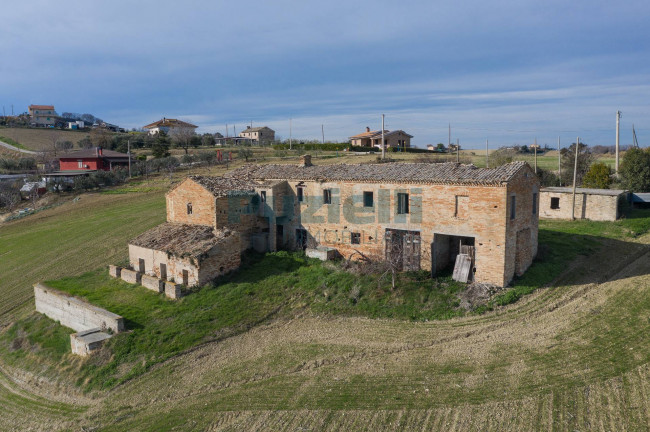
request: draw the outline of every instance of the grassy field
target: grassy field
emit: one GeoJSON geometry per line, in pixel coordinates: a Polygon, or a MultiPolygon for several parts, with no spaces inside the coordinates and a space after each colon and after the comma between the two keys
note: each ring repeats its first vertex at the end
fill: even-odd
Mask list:
{"type": "Polygon", "coordinates": [[[57,140],[69,140],[76,146],[77,142],[90,134],[84,131],[77,131],[53,129],[21,128],[8,128],[2,127],[0,130],[0,140],[13,145],[18,144],[18,147],[30,150],[39,151],[45,150],[48,151],[52,150],[53,144],[57,140]]]}
{"type": "MultiPolygon", "coordinates": [[[[164,191],[170,186],[167,178],[132,183],[123,194],[84,193],[80,199],[0,227],[0,326],[6,359],[0,362],[0,404],[8,409],[0,421],[0,429],[60,430],[84,427],[102,430],[439,430],[646,430],[650,415],[650,349],[645,336],[650,329],[650,268],[648,220],[644,213],[633,213],[617,223],[543,221],[540,236],[540,260],[529,274],[514,284],[520,300],[503,308],[495,301],[492,312],[423,323],[390,295],[383,300],[390,307],[373,310],[365,300],[373,283],[361,288],[356,304],[351,299],[349,281],[319,265],[313,268],[290,254],[280,259],[291,268],[280,280],[278,262],[250,261],[251,266],[259,265],[255,281],[237,273],[220,285],[175,304],[141,289],[127,288],[94,269],[126,259],[126,240],[164,220],[164,191]],[[87,361],[69,358],[63,369],[43,367],[37,372],[16,368],[45,353],[53,359],[69,357],[63,330],[32,313],[32,282],[73,276],[61,282],[81,292],[106,281],[104,302],[141,321],[127,337],[126,360],[111,366],[111,355],[87,361]],[[113,390],[94,390],[86,396],[77,387],[96,389],[104,377],[113,390]],[[186,313],[192,301],[200,305],[195,317],[186,313]],[[317,291],[299,295],[313,284],[309,278],[318,279],[317,291]],[[551,286],[522,297],[547,280],[551,286]],[[266,288],[258,295],[251,289],[256,283],[266,288]],[[140,297],[142,308],[128,311],[140,297]],[[20,319],[23,329],[6,325],[20,319]],[[29,346],[32,354],[21,357],[20,351],[29,346]],[[275,313],[278,303],[286,309],[275,313]]],[[[367,156],[319,159],[317,163],[337,163],[367,156]]],[[[422,291],[403,298],[423,302],[422,291]]],[[[201,172],[222,172],[214,167],[201,172]]]]}

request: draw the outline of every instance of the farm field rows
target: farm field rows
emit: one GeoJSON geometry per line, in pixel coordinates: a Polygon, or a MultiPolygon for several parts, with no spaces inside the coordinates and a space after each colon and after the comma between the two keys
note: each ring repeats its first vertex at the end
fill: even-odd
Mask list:
{"type": "MultiPolygon", "coordinates": [[[[421,322],[334,316],[297,309],[294,315],[267,321],[243,333],[190,350],[152,368],[149,372],[112,390],[93,393],[92,397],[73,399],[75,383],[53,381],[54,371],[43,371],[43,377],[16,379],[13,371],[0,372],[0,404],[9,408],[0,421],[0,429],[64,430],[79,426],[99,430],[398,430],[646,430],[650,420],[650,348],[645,338],[650,328],[650,257],[648,253],[649,235],[606,241],[587,259],[579,257],[551,288],[540,290],[514,304],[485,314],[436,322],[421,322]]],[[[31,314],[32,282],[83,273],[127,258],[126,240],[165,220],[163,192],[170,186],[166,177],[104,193],[83,194],[80,199],[0,227],[0,332],[12,320],[31,314]]],[[[567,229],[567,222],[543,222],[545,230],[562,230],[570,236],[615,236],[635,225],[633,219],[608,226],[584,222],[567,229]]],[[[323,163],[358,160],[351,156],[319,160],[323,163]]],[[[222,168],[203,168],[194,172],[221,173],[222,168]]]]}

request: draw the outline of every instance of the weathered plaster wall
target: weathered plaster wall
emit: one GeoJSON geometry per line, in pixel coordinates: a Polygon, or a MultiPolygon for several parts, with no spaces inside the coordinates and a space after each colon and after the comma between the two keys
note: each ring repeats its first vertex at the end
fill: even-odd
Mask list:
{"type": "MultiPolygon", "coordinates": [[[[576,196],[574,216],[578,219],[587,219],[597,221],[613,221],[618,220],[621,196],[596,195],[576,192],[576,196]]],[[[546,219],[560,219],[571,220],[572,193],[542,191],[540,194],[540,217],[546,219]],[[559,209],[551,209],[551,198],[559,198],[559,209]]]]}

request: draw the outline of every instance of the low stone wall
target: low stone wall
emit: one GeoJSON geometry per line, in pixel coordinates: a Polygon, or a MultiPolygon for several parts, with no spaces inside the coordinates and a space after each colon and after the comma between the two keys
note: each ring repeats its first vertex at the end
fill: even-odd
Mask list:
{"type": "Polygon", "coordinates": [[[169,298],[173,299],[177,299],[181,297],[182,295],[181,285],[169,281],[165,281],[164,286],[165,295],[169,298]]]}
{"type": "Polygon", "coordinates": [[[103,330],[110,329],[114,332],[119,332],[124,331],[125,327],[123,317],[56,290],[40,283],[34,286],[35,303],[36,311],[44,314],[50,318],[59,322],[63,325],[78,331],[82,331],[95,328],[99,328],[103,330]]]}
{"type": "Polygon", "coordinates": [[[121,269],[121,279],[128,283],[136,284],[140,284],[141,282],[141,278],[142,274],[136,271],[128,269],[121,269]]]}
{"type": "Polygon", "coordinates": [[[160,293],[164,291],[164,282],[156,277],[147,275],[141,275],[141,285],[146,288],[156,292],[160,293]]]}
{"type": "Polygon", "coordinates": [[[111,277],[120,278],[121,276],[121,272],[122,268],[114,265],[109,265],[109,274],[111,277]]]}
{"type": "Polygon", "coordinates": [[[102,331],[98,328],[87,330],[76,333],[70,335],[72,353],[77,355],[86,356],[90,354],[95,350],[101,347],[106,340],[110,339],[112,335],[102,331]]]}

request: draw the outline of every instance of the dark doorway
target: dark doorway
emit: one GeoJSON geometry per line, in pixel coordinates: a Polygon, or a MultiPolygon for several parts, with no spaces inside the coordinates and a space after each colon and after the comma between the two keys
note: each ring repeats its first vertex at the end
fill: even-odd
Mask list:
{"type": "Polygon", "coordinates": [[[412,271],[420,270],[420,264],[421,240],[420,233],[416,231],[412,231],[392,229],[386,229],[386,239],[385,248],[386,259],[391,263],[396,264],[399,270],[412,271]]]}
{"type": "Polygon", "coordinates": [[[296,248],[298,249],[305,250],[307,247],[307,231],[304,229],[296,229],[296,248]]]}
{"type": "Polygon", "coordinates": [[[470,255],[472,266],[470,277],[474,272],[474,254],[475,238],[473,237],[448,235],[444,234],[434,233],[434,239],[431,246],[432,268],[432,277],[438,273],[446,271],[451,271],[454,267],[458,253],[464,253],[470,255]]]}
{"type": "Polygon", "coordinates": [[[167,278],[167,268],[166,264],[161,263],[160,266],[160,278],[164,280],[168,279],[167,278]]]}
{"type": "Polygon", "coordinates": [[[145,272],[145,260],[140,258],[138,261],[138,270],[139,272],[144,274],[145,272]]]}
{"type": "Polygon", "coordinates": [[[276,225],[276,250],[281,250],[284,244],[284,226],[282,225],[276,225]]]}
{"type": "Polygon", "coordinates": [[[187,287],[189,283],[189,275],[188,270],[182,270],[182,273],[183,285],[187,287]]]}

